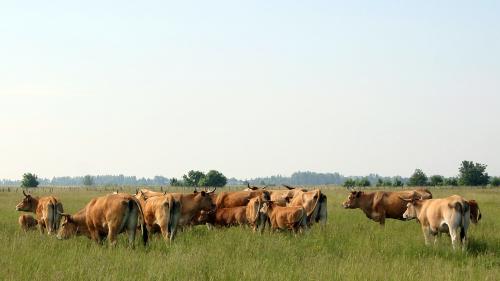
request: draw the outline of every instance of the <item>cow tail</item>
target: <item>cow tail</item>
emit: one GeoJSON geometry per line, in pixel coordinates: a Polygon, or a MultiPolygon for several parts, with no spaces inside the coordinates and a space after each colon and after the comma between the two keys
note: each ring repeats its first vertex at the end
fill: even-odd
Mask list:
{"type": "Polygon", "coordinates": [[[178,222],[176,214],[181,211],[180,210],[180,203],[176,202],[176,200],[172,197],[174,196],[169,196],[168,200],[169,206],[169,219],[167,227],[168,228],[168,232],[170,236],[170,241],[172,241],[174,237],[172,237],[176,234],[174,232],[178,222]]]}
{"type": "Polygon", "coordinates": [[[460,238],[462,242],[466,235],[465,230],[465,226],[466,214],[468,210],[469,212],[469,206],[467,202],[460,202],[460,201],[455,203],[455,209],[460,212],[461,217],[460,220],[460,238]]]}
{"type": "Polygon", "coordinates": [[[55,232],[55,217],[56,213],[55,206],[51,201],[47,206],[47,217],[49,221],[47,226],[46,226],[48,229],[48,233],[51,234],[54,230],[55,232]]]}
{"type": "Polygon", "coordinates": [[[137,206],[139,213],[140,218],[141,230],[142,238],[144,246],[146,246],[148,241],[148,231],[146,225],[144,214],[140,203],[135,199],[131,200],[130,202],[134,201],[132,202],[137,206]]]}

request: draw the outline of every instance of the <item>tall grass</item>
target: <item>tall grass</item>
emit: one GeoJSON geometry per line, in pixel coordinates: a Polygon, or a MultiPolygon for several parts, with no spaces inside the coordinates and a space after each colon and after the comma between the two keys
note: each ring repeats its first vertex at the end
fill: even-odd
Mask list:
{"type": "MultiPolygon", "coordinates": [[[[256,235],[248,228],[233,228],[208,230],[203,226],[194,227],[179,234],[173,245],[166,243],[158,237],[153,237],[146,249],[136,240],[136,250],[128,249],[125,235],[120,236],[117,247],[100,246],[84,237],[61,241],[53,237],[43,236],[36,231],[27,233],[22,232],[17,225],[17,217],[21,214],[13,209],[23,195],[19,192],[0,192],[0,280],[500,280],[500,189],[432,189],[435,198],[456,194],[475,199],[479,202],[484,217],[480,224],[469,228],[470,246],[466,253],[452,251],[449,237],[442,236],[437,247],[425,247],[419,225],[413,221],[407,222],[388,220],[384,228],[366,218],[360,210],[343,210],[340,205],[347,195],[344,189],[327,188],[329,218],[325,230],[316,225],[305,235],[295,235],[288,233],[267,233],[256,235]]],[[[53,193],[62,200],[66,212],[75,212],[81,208],[92,198],[111,191],[99,190],[70,190],[54,188],[53,193]]]]}

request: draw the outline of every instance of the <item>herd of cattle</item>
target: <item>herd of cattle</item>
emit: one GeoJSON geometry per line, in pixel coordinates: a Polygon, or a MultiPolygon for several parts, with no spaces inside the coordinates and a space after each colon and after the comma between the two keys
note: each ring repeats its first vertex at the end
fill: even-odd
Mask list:
{"type": "MultiPolygon", "coordinates": [[[[318,189],[311,190],[296,188],[284,185],[286,190],[271,190],[251,186],[241,191],[215,193],[215,189],[199,191],[195,189],[194,193],[175,193],[157,192],[146,189],[139,190],[134,194],[121,193],[117,192],[93,199],[82,209],[73,215],[64,212],[62,203],[55,196],[35,197],[23,191],[24,197],[15,210],[35,213],[36,217],[26,214],[19,216],[19,224],[24,231],[38,227],[42,233],[57,234],[58,239],[65,239],[78,235],[83,235],[101,244],[105,238],[112,245],[116,245],[116,235],[127,231],[130,246],[134,246],[136,231],[140,230],[143,243],[147,244],[149,234],[160,233],[165,240],[173,241],[178,230],[195,225],[206,224],[209,228],[239,225],[248,225],[256,232],[262,232],[268,224],[272,230],[290,230],[296,233],[303,232],[316,223],[325,226],[327,219],[327,197],[318,189]]],[[[454,250],[459,242],[464,250],[467,239],[467,231],[470,221],[476,223],[482,218],[477,202],[473,200],[469,201],[458,195],[434,200],[430,191],[424,188],[406,191],[379,191],[373,192],[351,191],[348,198],[342,205],[346,209],[361,209],[367,217],[383,225],[386,218],[405,220],[415,219],[421,224],[426,244],[430,243],[432,236],[436,239],[440,233],[449,233],[454,250]]]]}

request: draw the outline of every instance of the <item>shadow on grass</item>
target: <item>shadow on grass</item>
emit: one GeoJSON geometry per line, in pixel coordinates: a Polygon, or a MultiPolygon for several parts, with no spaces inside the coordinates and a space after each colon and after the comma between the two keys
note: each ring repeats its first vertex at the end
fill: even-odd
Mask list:
{"type": "Polygon", "coordinates": [[[488,252],[498,252],[500,249],[493,249],[498,247],[497,246],[488,244],[487,242],[482,240],[470,239],[468,242],[467,249],[468,253],[475,256],[487,253],[488,252]]]}

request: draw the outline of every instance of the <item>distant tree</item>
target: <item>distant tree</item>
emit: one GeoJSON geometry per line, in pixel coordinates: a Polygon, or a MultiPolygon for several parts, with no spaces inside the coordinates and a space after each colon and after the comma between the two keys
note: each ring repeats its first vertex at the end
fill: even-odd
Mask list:
{"type": "Polygon", "coordinates": [[[21,183],[21,187],[36,187],[40,184],[39,183],[37,175],[30,173],[24,173],[23,176],[21,183]]]}
{"type": "Polygon", "coordinates": [[[411,186],[423,186],[427,185],[428,178],[427,177],[425,173],[420,169],[416,169],[412,176],[409,178],[408,185],[411,186]]]}
{"type": "Polygon", "coordinates": [[[402,187],[404,184],[401,178],[400,177],[396,177],[395,176],[394,181],[392,185],[395,187],[402,187]]]}
{"type": "Polygon", "coordinates": [[[83,178],[83,185],[87,186],[91,186],[94,185],[94,178],[90,175],[85,175],[83,178]]]}
{"type": "Polygon", "coordinates": [[[457,186],[459,185],[458,180],[456,177],[449,177],[444,180],[444,185],[447,186],[457,186]]]}
{"type": "Polygon", "coordinates": [[[171,178],[173,179],[170,179],[170,185],[173,186],[182,186],[182,182],[175,178],[171,178]]]}
{"type": "Polygon", "coordinates": [[[461,185],[472,186],[484,186],[488,184],[489,180],[489,176],[485,171],[487,166],[479,163],[474,163],[471,161],[462,161],[461,165],[459,169],[459,182],[461,185]]]}
{"type": "Polygon", "coordinates": [[[387,180],[383,182],[383,186],[391,187],[393,184],[393,183],[390,179],[388,180],[387,180]]]}
{"type": "Polygon", "coordinates": [[[343,186],[347,188],[351,188],[355,186],[356,184],[356,183],[353,179],[349,178],[343,183],[343,186]]]}
{"type": "Polygon", "coordinates": [[[361,187],[367,187],[371,186],[371,184],[369,180],[367,179],[369,178],[363,177],[365,178],[358,179],[356,182],[356,186],[361,187]]]}
{"type": "Polygon", "coordinates": [[[491,177],[490,182],[491,186],[497,187],[500,186],[500,177],[491,177]]]}
{"type": "Polygon", "coordinates": [[[384,181],[380,178],[377,179],[376,187],[380,187],[384,186],[384,181]]]}
{"type": "Polygon", "coordinates": [[[200,186],[213,187],[221,187],[225,186],[227,182],[227,178],[221,173],[215,170],[210,170],[200,181],[200,186]]]}
{"type": "Polygon", "coordinates": [[[183,180],[185,185],[188,186],[195,186],[193,187],[201,186],[200,183],[200,182],[205,176],[204,172],[191,170],[192,171],[189,171],[187,175],[183,175],[183,180]]]}
{"type": "Polygon", "coordinates": [[[433,175],[428,179],[430,180],[429,185],[432,186],[442,186],[444,183],[444,177],[440,175],[433,175]]]}

